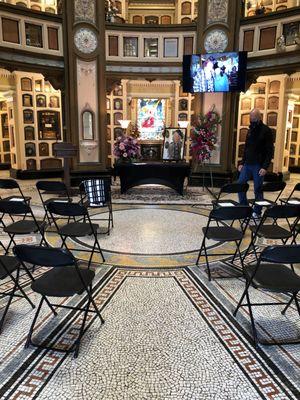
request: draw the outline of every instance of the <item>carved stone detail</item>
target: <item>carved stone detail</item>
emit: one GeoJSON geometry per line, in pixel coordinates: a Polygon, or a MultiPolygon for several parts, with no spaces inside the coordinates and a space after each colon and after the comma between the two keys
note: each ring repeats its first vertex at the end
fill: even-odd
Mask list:
{"type": "Polygon", "coordinates": [[[76,22],[81,21],[89,22],[95,24],[96,8],[95,0],[75,0],[74,8],[75,12],[75,20],[76,22]]]}
{"type": "Polygon", "coordinates": [[[228,19],[228,0],[208,0],[207,13],[207,25],[208,25],[215,23],[222,22],[226,23],[228,19]]]}

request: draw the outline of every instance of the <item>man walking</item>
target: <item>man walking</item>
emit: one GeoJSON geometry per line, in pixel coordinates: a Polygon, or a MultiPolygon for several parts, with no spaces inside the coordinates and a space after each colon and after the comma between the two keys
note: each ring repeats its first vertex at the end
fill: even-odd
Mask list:
{"type": "MultiPolygon", "coordinates": [[[[259,109],[253,109],[250,113],[250,125],[247,136],[245,146],[243,158],[238,168],[240,175],[238,181],[240,183],[247,183],[252,178],[254,182],[255,199],[259,201],[263,199],[263,194],[260,190],[266,173],[272,159],[274,151],[272,130],[262,122],[259,109]]],[[[253,216],[255,218],[260,218],[262,207],[255,204],[253,216]]],[[[246,194],[244,193],[239,193],[239,199],[241,205],[248,205],[246,194]]]]}

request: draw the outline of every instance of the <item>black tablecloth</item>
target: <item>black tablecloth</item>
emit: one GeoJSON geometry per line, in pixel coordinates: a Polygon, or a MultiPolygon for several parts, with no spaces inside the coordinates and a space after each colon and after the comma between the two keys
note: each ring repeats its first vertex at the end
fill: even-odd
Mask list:
{"type": "Polygon", "coordinates": [[[187,163],[170,163],[120,163],[115,166],[115,176],[120,176],[121,186],[121,193],[125,193],[128,189],[138,185],[149,184],[159,184],[167,186],[176,190],[179,194],[183,195],[184,179],[190,175],[190,165],[187,163]]]}

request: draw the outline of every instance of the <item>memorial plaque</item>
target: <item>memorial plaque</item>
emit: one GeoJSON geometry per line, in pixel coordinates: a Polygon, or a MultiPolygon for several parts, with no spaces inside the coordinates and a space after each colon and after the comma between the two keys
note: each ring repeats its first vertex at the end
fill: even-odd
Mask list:
{"type": "Polygon", "coordinates": [[[38,125],[39,139],[42,140],[60,140],[61,138],[60,125],[60,114],[58,111],[54,111],[42,110],[43,111],[38,111],[38,125]]]}

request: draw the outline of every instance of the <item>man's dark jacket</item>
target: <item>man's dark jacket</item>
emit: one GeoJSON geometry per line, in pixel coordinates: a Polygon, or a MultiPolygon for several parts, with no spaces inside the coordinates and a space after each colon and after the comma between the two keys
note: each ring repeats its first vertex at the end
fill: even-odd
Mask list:
{"type": "Polygon", "coordinates": [[[251,124],[247,135],[245,144],[244,155],[241,164],[251,164],[249,165],[259,164],[262,168],[267,170],[270,164],[274,154],[274,144],[273,146],[274,139],[272,130],[266,125],[261,121],[255,124],[251,124]]]}

